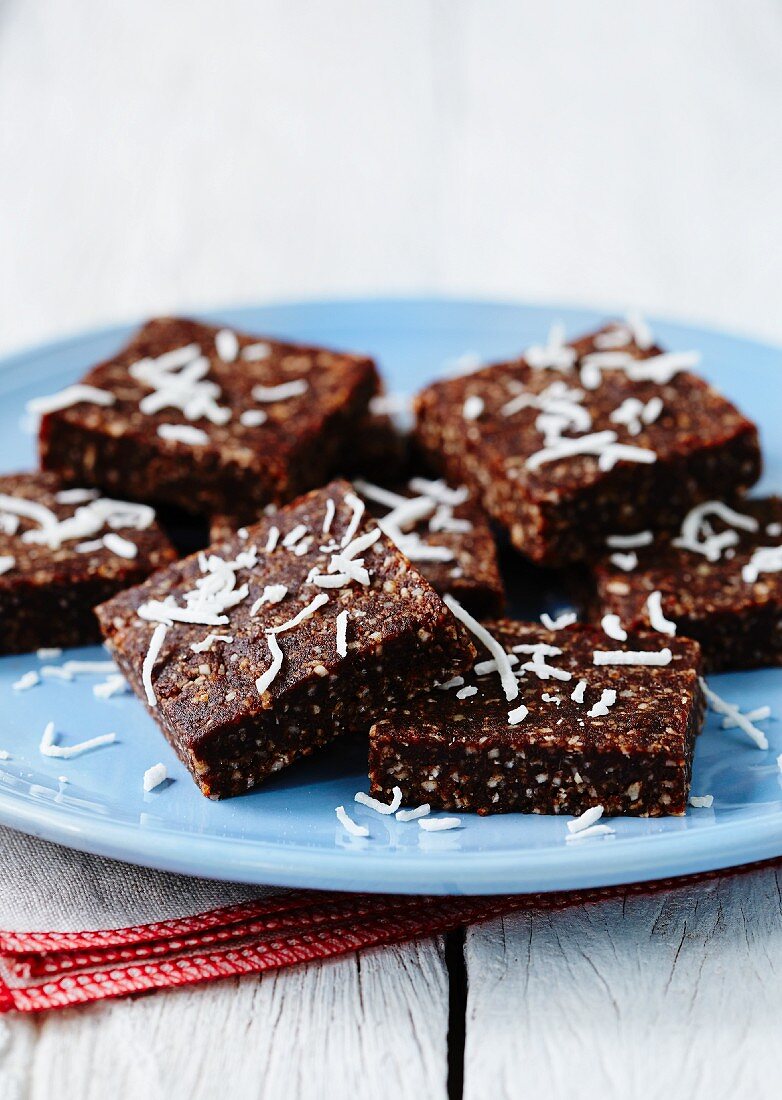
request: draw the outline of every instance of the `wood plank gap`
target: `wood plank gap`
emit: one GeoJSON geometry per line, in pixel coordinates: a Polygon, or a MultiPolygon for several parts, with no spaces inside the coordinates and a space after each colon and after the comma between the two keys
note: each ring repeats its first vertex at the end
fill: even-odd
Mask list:
{"type": "Polygon", "coordinates": [[[465,941],[465,928],[460,928],[448,934],[445,941],[445,961],[448,973],[449,987],[448,1047],[448,1067],[447,1088],[449,1100],[462,1100],[464,1075],[464,1053],[466,1030],[467,986],[467,972],[464,953],[465,941]]]}

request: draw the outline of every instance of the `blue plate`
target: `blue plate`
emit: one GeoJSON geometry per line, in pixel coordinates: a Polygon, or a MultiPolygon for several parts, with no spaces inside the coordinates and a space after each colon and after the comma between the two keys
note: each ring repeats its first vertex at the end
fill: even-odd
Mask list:
{"type": "MultiPolygon", "coordinates": [[[[772,747],[761,753],[738,730],[724,730],[712,715],[696,751],[693,792],[714,795],[713,809],[690,810],[684,818],[615,821],[616,836],[567,844],[565,818],[515,815],[480,818],[464,814],[460,831],[429,834],[353,805],[353,792],[366,788],[365,760],[360,749],[339,747],[289,771],[251,795],[215,804],[203,798],[138,701],[129,696],[97,701],[89,678],[68,683],[49,681],[24,693],[11,690],[12,682],[40,663],[34,654],[0,659],[1,747],[12,755],[0,763],[0,820],[17,828],[80,849],[154,867],[214,878],[305,887],[443,894],[540,891],[601,886],[709,870],[782,854],[782,776],[775,760],[782,749],[782,669],[714,676],[714,690],[745,709],[769,703],[775,718],[764,724],[772,747]],[[45,758],[37,751],[42,729],[52,718],[64,743],[114,730],[119,742],[68,761],[45,758]],[[368,839],[350,837],[335,821],[334,808],[342,803],[371,831],[368,839]],[[161,760],[173,781],[145,795],[142,790],[142,773],[161,760]]],[[[254,331],[375,353],[392,389],[413,391],[451,360],[470,352],[488,359],[507,357],[545,336],[552,321],[562,319],[571,334],[589,328],[602,318],[593,311],[437,300],[314,303],[221,311],[218,319],[254,331]]],[[[766,458],[765,490],[782,490],[782,451],[778,435],[782,420],[781,351],[749,340],[657,321],[654,330],[668,347],[701,349],[704,373],[761,425],[766,458]]],[[[75,381],[87,366],[114,351],[130,330],[118,328],[75,337],[12,357],[0,365],[0,469],[11,471],[34,463],[34,442],[24,427],[24,401],[75,381]]],[[[509,555],[506,564],[512,588],[532,613],[556,606],[556,593],[526,591],[526,572],[519,559],[509,555]]],[[[67,655],[100,658],[96,647],[67,655]]]]}

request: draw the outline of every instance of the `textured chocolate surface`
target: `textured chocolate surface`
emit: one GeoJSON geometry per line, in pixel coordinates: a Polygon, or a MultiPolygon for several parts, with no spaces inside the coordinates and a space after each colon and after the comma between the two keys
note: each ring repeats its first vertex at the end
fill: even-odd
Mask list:
{"type": "Polygon", "coordinates": [[[398,429],[389,415],[382,412],[374,412],[370,409],[366,414],[360,418],[345,445],[340,466],[341,473],[349,478],[362,477],[387,486],[403,480],[410,470],[412,457],[409,436],[398,429]]]}
{"type": "MultiPolygon", "coordinates": [[[[502,612],[505,601],[504,587],[500,574],[494,537],[484,513],[469,500],[446,510],[432,502],[431,513],[412,526],[409,532],[424,544],[417,552],[414,544],[403,542],[402,549],[421,573],[440,594],[451,593],[471,613],[480,618],[494,617],[502,612]],[[427,560],[427,553],[443,554],[444,560],[427,560]],[[458,530],[442,529],[441,524],[457,526],[458,530]]],[[[242,524],[236,517],[215,516],[210,527],[212,542],[228,537],[242,524]]],[[[361,481],[357,490],[365,500],[369,511],[381,520],[390,510],[361,492],[361,481]]],[[[407,485],[394,485],[390,492],[406,499],[412,499],[419,494],[407,485]]],[[[374,488],[370,484],[368,494],[374,488]]]]}
{"type": "Polygon", "coordinates": [[[42,506],[59,522],[69,520],[90,501],[68,503],[57,500],[63,486],[54,475],[45,473],[25,473],[0,476],[0,562],[6,560],[0,579],[0,653],[17,653],[50,646],[70,647],[100,641],[100,633],[93,608],[122,589],[137,584],[155,570],[173,561],[177,555],[156,523],[143,528],[102,525],[98,531],[75,538],[64,538],[59,547],[26,540],[25,535],[42,530],[36,519],[16,515],[6,498],[42,506]],[[134,558],[122,557],[101,543],[103,536],[114,534],[138,547],[134,558]]]}
{"type": "MultiPolygon", "coordinates": [[[[596,389],[584,387],[584,357],[597,350],[607,329],[574,342],[575,364],[564,369],[534,368],[524,359],[492,365],[471,374],[435,383],[422,391],[416,399],[416,438],[426,457],[452,481],[466,480],[478,489],[484,509],[507,529],[515,546],[535,561],[554,566],[590,557],[607,533],[673,526],[694,503],[717,495],[729,497],[757,481],[761,467],[757,429],[734,406],[698,376],[683,370],[664,383],[632,379],[626,369],[603,369],[596,389]],[[545,447],[541,411],[551,418],[562,413],[549,388],[553,385],[568,388],[566,400],[579,406],[581,424],[564,428],[565,439],[607,431],[615,431],[618,443],[656,453],[656,461],[648,463],[620,458],[611,469],[601,469],[597,455],[575,454],[530,466],[529,461],[545,447]],[[663,408],[650,424],[640,422],[636,435],[612,417],[628,398],[645,405],[657,397],[663,408]],[[532,403],[506,416],[502,409],[525,393],[532,403]],[[481,411],[473,418],[465,418],[465,401],[481,411]],[[548,401],[540,397],[548,389],[548,401]]],[[[629,343],[621,349],[635,362],[655,355],[661,349],[629,343]]]]}
{"type": "Polygon", "coordinates": [[[246,507],[250,514],[269,501],[284,501],[327,480],[337,466],[345,442],[378,386],[377,372],[370,358],[271,340],[236,332],[238,352],[233,361],[223,361],[216,351],[218,328],[183,319],[162,318],[149,321],[117,356],[90,369],[81,382],[114,395],[113,405],[84,402],[44,416],[40,427],[41,464],[71,482],[99,483],[106,490],[132,497],[170,503],[194,513],[207,514],[246,507]],[[143,413],[139,404],[152,393],[152,387],[129,372],[137,363],[195,344],[208,362],[208,372],[201,381],[214,386],[214,401],[226,422],[214,423],[205,415],[186,416],[179,408],[169,406],[143,413]],[[300,382],[303,392],[272,401],[260,401],[252,394],[255,386],[270,388],[300,382]],[[158,429],[165,424],[206,433],[206,439],[197,443],[159,437],[158,429]],[[263,415],[263,423],[252,423],[263,415]]]}
{"type": "MultiPolygon", "coordinates": [[[[415,538],[412,545],[403,543],[402,548],[435,589],[442,594],[451,593],[471,613],[479,618],[495,617],[502,612],[505,601],[504,587],[499,570],[495,540],[485,513],[474,502],[471,495],[464,502],[451,506],[433,505],[432,513],[411,526],[410,532],[415,538]],[[434,552],[450,553],[452,558],[445,560],[426,560],[427,548],[434,552]],[[417,539],[424,545],[419,552],[414,549],[417,539]]],[[[392,491],[409,500],[419,496],[424,479],[416,490],[411,484],[394,486],[392,491]]],[[[367,505],[381,521],[389,514],[389,509],[367,497],[367,505]]],[[[470,493],[466,487],[456,487],[457,492],[470,493]]],[[[453,492],[455,487],[445,487],[448,492],[453,492]]]]}
{"type": "MultiPolygon", "coordinates": [[[[323,589],[309,579],[313,572],[326,575],[333,551],[319,548],[344,541],[355,507],[348,483],[335,482],[304,497],[238,535],[212,546],[210,553],[234,564],[240,554],[248,564],[232,566],[242,598],[224,613],[228,621],[219,625],[172,624],[168,629],[151,677],[157,701],[151,712],[205,794],[218,798],[244,792],[287,765],[342,734],[366,729],[388,706],[426,688],[433,680],[472,663],[476,652],[435,591],[383,534],[360,555],[369,571],[369,585],[353,581],[339,588],[323,589]],[[267,632],[291,620],[319,594],[328,594],[328,602],[294,628],[274,635],[284,655],[281,670],[262,693],[255,684],[273,662],[267,632]],[[337,652],[337,615],[347,611],[347,656],[337,652]],[[281,601],[254,607],[267,585],[287,589],[281,601]],[[210,632],[229,635],[231,642],[216,641],[206,653],[192,651],[210,632]],[[274,550],[266,550],[273,527],[280,533],[274,550]],[[283,545],[296,528],[303,529],[297,544],[283,545]],[[329,528],[330,501],[335,505],[329,528]]],[[[108,646],[138,694],[145,699],[141,668],[156,624],[136,614],[146,601],[172,599],[182,607],[184,595],[206,576],[207,557],[195,555],[160,573],[141,586],[102,606],[98,613],[108,646]]],[[[354,532],[356,537],[369,534],[377,525],[365,512],[354,532]]]]}
{"type": "Polygon", "coordinates": [[[704,554],[678,547],[672,541],[680,535],[658,534],[652,544],[632,551],[638,563],[630,570],[622,569],[617,562],[627,562],[627,551],[612,551],[595,564],[592,572],[594,587],[588,610],[597,621],[606,613],[616,614],[626,629],[648,628],[650,622],[648,602],[651,593],[658,591],[663,617],[676,625],[678,633],[697,639],[702,647],[705,667],[711,671],[782,665],[782,572],[770,570],[753,573],[750,565],[758,549],[782,547],[782,499],[745,500],[735,505],[736,512],[757,522],[757,530],[750,533],[714,514],[707,521],[716,536],[735,530],[736,542],[723,550],[717,560],[711,562],[704,554]]]}
{"type": "MultiPolygon", "coordinates": [[[[487,813],[518,812],[577,814],[601,803],[607,813],[649,816],[685,813],[689,789],[694,741],[702,725],[704,706],[699,682],[700,652],[696,641],[662,638],[657,634],[636,634],[619,644],[593,628],[577,626],[557,631],[507,620],[486,625],[509,653],[516,646],[544,643],[563,652],[544,657],[546,664],[571,674],[566,682],[527,671],[520,681],[520,697],[508,703],[496,673],[467,675],[464,685],[478,690],[462,700],[455,694],[463,688],[435,689],[396,709],[371,727],[369,770],[372,794],[388,800],[395,785],[401,788],[405,804],[487,813]],[[662,650],[665,644],[672,652],[671,662],[663,667],[595,666],[592,654],[597,650],[662,650]],[[616,690],[617,698],[604,715],[588,716],[605,689],[616,690]],[[530,713],[517,725],[509,724],[508,713],[523,703],[530,713]],[[583,703],[574,702],[571,695],[581,679],[586,682],[583,703]]],[[[519,654],[516,669],[533,659],[530,654],[519,654]]]]}

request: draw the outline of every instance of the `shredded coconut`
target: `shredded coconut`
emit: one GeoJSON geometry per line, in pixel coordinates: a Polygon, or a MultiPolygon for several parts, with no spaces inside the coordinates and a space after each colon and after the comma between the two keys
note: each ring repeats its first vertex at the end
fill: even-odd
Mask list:
{"type": "Polygon", "coordinates": [[[168,778],[166,766],[162,763],[158,763],[146,770],[143,776],[143,792],[150,792],[161,784],[168,778]]]}
{"type": "Polygon", "coordinates": [[[751,739],[760,750],[767,750],[769,746],[766,735],[751,722],[747,715],[742,714],[738,706],[730,703],[720,697],[701,678],[700,683],[709,708],[716,713],[729,718],[751,739]]]}
{"type": "Polygon", "coordinates": [[[704,795],[700,796],[696,795],[691,795],[689,799],[689,804],[695,808],[711,808],[715,798],[711,795],[704,795]]]}
{"type": "Polygon", "coordinates": [[[215,348],[218,356],[223,362],[230,363],[235,361],[238,355],[239,349],[239,343],[235,332],[229,329],[222,329],[215,334],[215,348]]]}
{"type": "Polygon", "coordinates": [[[329,602],[328,594],[320,593],[314,597],[312,601],[299,611],[296,616],[280,625],[269,629],[267,635],[279,634],[294,628],[304,621],[313,616],[320,607],[329,602]]]}
{"type": "MultiPolygon", "coordinates": [[[[754,709],[745,713],[744,717],[751,722],[755,722],[767,720],[771,715],[771,709],[767,704],[754,709]]],[[[723,717],[721,724],[723,729],[737,728],[738,724],[734,718],[730,717],[723,717]]]]}
{"type": "Polygon", "coordinates": [[[62,667],[55,666],[43,665],[40,671],[42,677],[46,679],[59,679],[65,681],[73,681],[73,675],[62,667]]]}
{"type": "Polygon", "coordinates": [[[611,350],[624,348],[633,341],[632,333],[628,325],[614,322],[608,331],[597,334],[594,339],[594,345],[597,350],[611,350]]]}
{"type": "Polygon", "coordinates": [[[647,401],[641,413],[641,419],[644,425],[651,425],[658,419],[663,410],[664,406],[662,399],[657,395],[647,401]]]}
{"type": "Polygon", "coordinates": [[[660,398],[652,398],[649,402],[645,403],[634,397],[627,397],[621,405],[610,414],[610,421],[625,426],[630,435],[638,435],[645,424],[651,423],[659,414],[660,408],[652,402],[659,402],[660,398]]]}
{"type": "Polygon", "coordinates": [[[617,436],[614,431],[607,430],[595,433],[591,433],[575,438],[568,438],[562,437],[550,445],[542,448],[528,457],[525,464],[530,469],[537,469],[544,464],[577,455],[593,455],[600,456],[606,453],[607,448],[616,444],[617,436]]]}
{"type": "Polygon", "coordinates": [[[265,547],[265,552],[270,553],[274,551],[278,542],[280,534],[279,528],[273,525],[269,530],[265,547]]]}
{"type": "Polygon", "coordinates": [[[626,317],[626,324],[632,339],[636,346],[641,350],[648,350],[653,345],[653,336],[649,325],[637,310],[628,310],[626,317]]]}
{"type": "Polygon", "coordinates": [[[106,675],[115,674],[119,671],[116,663],[110,660],[102,661],[76,660],[67,660],[60,666],[42,666],[41,671],[44,675],[62,674],[62,678],[72,679],[76,675],[106,675]]]}
{"type": "Polygon", "coordinates": [[[463,419],[470,421],[477,420],[482,414],[484,410],[484,401],[479,395],[470,395],[465,400],[463,406],[463,419]]]}
{"type": "Polygon", "coordinates": [[[356,489],[367,499],[391,509],[395,508],[406,501],[406,497],[361,479],[355,479],[353,483],[356,489]]]}
{"type": "Polygon", "coordinates": [[[306,581],[318,587],[329,589],[338,589],[350,584],[353,579],[351,575],[346,573],[322,574],[313,571],[306,581]]]}
{"type": "Polygon", "coordinates": [[[514,676],[508,655],[500,643],[449,594],[445,594],[443,600],[455,616],[485,647],[492,655],[496,661],[499,675],[507,701],[513,701],[518,697],[519,689],[517,682],[514,676]]]}
{"type": "Polygon", "coordinates": [[[476,695],[478,691],[477,687],[467,685],[456,692],[456,697],[460,700],[466,699],[476,695]]]}
{"type": "Polygon", "coordinates": [[[264,360],[270,357],[272,352],[271,346],[266,342],[258,342],[245,346],[241,351],[242,358],[249,362],[254,362],[264,360]]]}
{"type": "Polygon", "coordinates": [[[369,837],[369,830],[366,826],[360,825],[351,819],[345,810],[344,806],[340,805],[335,810],[336,818],[349,834],[356,837],[369,837]]]}
{"type": "Polygon", "coordinates": [[[349,613],[347,609],[343,609],[337,616],[336,621],[336,650],[339,657],[347,657],[347,629],[349,613]]]}
{"type": "Polygon", "coordinates": [[[202,653],[211,651],[215,642],[221,642],[229,644],[233,642],[233,636],[210,633],[200,642],[191,643],[190,648],[194,653],[202,653]]]}
{"type": "Polygon", "coordinates": [[[612,639],[619,641],[626,641],[628,636],[621,624],[619,616],[615,614],[605,614],[601,621],[601,626],[605,634],[612,639]]]}
{"type": "Polygon", "coordinates": [[[326,502],[324,518],[322,525],[322,534],[329,534],[336,510],[334,501],[332,498],[328,498],[326,502]]]}
{"type": "Polygon", "coordinates": [[[76,545],[74,549],[77,553],[84,554],[88,554],[95,553],[104,549],[105,549],[102,537],[98,539],[87,541],[76,545]]]}
{"type": "Polygon", "coordinates": [[[356,556],[367,550],[380,538],[382,533],[380,528],[376,527],[353,539],[332,555],[328,568],[329,573],[347,574],[349,578],[361,584],[367,585],[371,582],[368,570],[364,566],[364,559],[356,556]]]}
{"type": "Polygon", "coordinates": [[[203,575],[195,583],[195,587],[182,597],[186,606],[178,606],[171,596],[162,601],[150,600],[137,607],[137,615],[146,620],[170,624],[177,622],[214,626],[225,626],[230,619],[223,613],[245,600],[250,590],[246,583],[237,588],[237,570],[251,567],[257,560],[257,549],[253,547],[238,554],[234,561],[227,560],[216,554],[199,554],[199,561],[203,575]]]}
{"type": "Polygon", "coordinates": [[[426,816],[418,819],[419,828],[427,832],[447,831],[459,828],[461,827],[461,819],[456,817],[432,818],[426,816]]]}
{"type": "MultiPolygon", "coordinates": [[[[476,663],[473,669],[474,673],[480,677],[493,673],[497,673],[499,670],[498,662],[494,659],[489,660],[476,663]]],[[[513,654],[508,654],[508,661],[512,667],[518,663],[518,657],[513,654]]]]}
{"type": "Polygon", "coordinates": [[[157,707],[157,700],[153,686],[152,675],[155,663],[160,652],[169,626],[161,622],[153,631],[147,653],[142,664],[142,683],[144,687],[147,701],[150,707],[157,707]]]}
{"type": "Polygon", "coordinates": [[[700,363],[701,357],[700,353],[696,351],[687,351],[683,352],[673,351],[655,355],[645,359],[634,360],[627,370],[629,378],[633,381],[648,381],[661,385],[667,384],[679,372],[694,369],[700,363]]]}
{"type": "Polygon", "coordinates": [[[146,505],[100,498],[94,500],[76,509],[72,516],[60,521],[53,513],[39,505],[31,506],[32,502],[0,497],[0,507],[4,507],[7,500],[15,501],[15,511],[39,523],[40,527],[26,530],[21,537],[24,542],[46,545],[53,549],[59,549],[63,542],[86,538],[108,527],[113,531],[125,528],[140,530],[147,529],[155,520],[155,511],[146,505]]]}
{"type": "Polygon", "coordinates": [[[38,416],[68,408],[81,403],[87,403],[105,406],[112,406],[117,399],[113,393],[89,385],[75,384],[64,389],[54,394],[32,399],[26,403],[26,412],[38,416]]]}
{"type": "Polygon", "coordinates": [[[342,539],[341,545],[343,549],[347,547],[353,541],[365,511],[365,505],[362,499],[353,493],[346,493],[344,497],[345,503],[351,508],[352,512],[351,518],[342,539]]]}
{"type": "Polygon", "coordinates": [[[428,498],[439,504],[454,507],[460,506],[469,500],[470,492],[468,486],[460,486],[455,488],[448,486],[443,479],[428,479],[421,477],[414,477],[409,482],[410,490],[428,498]]]}
{"type": "Polygon", "coordinates": [[[742,579],[747,583],[755,583],[761,573],[779,572],[782,568],[782,546],[774,547],[759,547],[754,550],[750,560],[742,569],[742,579]]]}
{"type": "Polygon", "coordinates": [[[626,550],[637,549],[652,544],[654,540],[654,536],[652,530],[645,530],[634,534],[622,535],[619,534],[608,536],[606,540],[606,544],[609,548],[621,550],[626,550]]]}
{"type": "Polygon", "coordinates": [[[624,553],[617,552],[610,555],[610,561],[618,568],[625,572],[629,572],[635,569],[639,560],[637,554],[633,551],[624,553]]]}
{"type": "MultiPolygon", "coordinates": [[[[131,365],[127,373],[152,391],[139,400],[139,410],[145,415],[153,415],[164,409],[171,408],[181,411],[187,420],[207,419],[214,424],[223,425],[231,419],[231,409],[218,405],[217,400],[222,394],[219,385],[207,377],[211,366],[210,360],[201,353],[200,345],[194,343],[153,358],[147,357],[131,365]]],[[[195,442],[183,438],[182,442],[195,442]]]]}
{"type": "Polygon", "coordinates": [[[138,546],[130,540],[126,539],[114,532],[110,532],[103,536],[102,543],[109,551],[122,558],[130,560],[136,558],[138,554],[138,546]]]}
{"type": "Polygon", "coordinates": [[[581,814],[572,820],[567,822],[567,829],[572,834],[579,833],[590,827],[602,817],[604,812],[604,807],[600,804],[587,809],[581,814]]]}
{"type": "Polygon", "coordinates": [[[519,644],[512,647],[512,653],[532,654],[534,656],[558,656],[562,654],[562,649],[551,645],[547,643],[540,642],[531,644],[519,644]]]}
{"type": "Polygon", "coordinates": [[[508,724],[512,726],[519,724],[526,718],[529,712],[527,707],[522,704],[508,712],[508,724]]]}
{"type": "Polygon", "coordinates": [[[63,651],[61,647],[41,647],[36,652],[36,657],[41,661],[56,659],[62,656],[63,651]]]}
{"type": "Polygon", "coordinates": [[[582,680],[578,682],[578,683],[571,694],[570,699],[581,705],[584,701],[585,690],[587,685],[586,681],[582,680]]]}
{"type": "Polygon", "coordinates": [[[437,509],[429,521],[429,528],[432,532],[445,531],[455,533],[465,533],[473,530],[473,525],[471,521],[465,518],[458,518],[453,515],[453,511],[451,507],[446,505],[438,505],[437,509]]]}
{"type": "Polygon", "coordinates": [[[20,691],[28,690],[40,683],[40,675],[34,670],[30,670],[26,672],[16,681],[12,685],[13,690],[20,691]]]}
{"type": "Polygon", "coordinates": [[[309,388],[309,383],[304,379],[297,379],[274,386],[255,385],[251,391],[254,399],[260,402],[270,403],[284,400],[303,395],[309,388]]]}
{"type": "Polygon", "coordinates": [[[646,602],[647,612],[650,624],[654,630],[671,636],[676,634],[677,628],[675,623],[665,618],[662,609],[662,594],[658,589],[649,594],[646,602]]]}
{"type": "Polygon", "coordinates": [[[575,611],[561,612],[556,618],[553,618],[545,612],[540,616],[540,620],[543,626],[550,630],[555,631],[571,625],[577,621],[577,615],[575,611]]]}
{"type": "Polygon", "coordinates": [[[239,419],[241,424],[246,427],[252,428],[260,426],[266,422],[268,418],[267,414],[262,409],[247,409],[241,413],[239,419]]]}
{"type": "Polygon", "coordinates": [[[116,733],[111,733],[100,735],[70,746],[60,746],[55,743],[55,727],[53,722],[49,722],[44,730],[39,747],[40,753],[45,756],[65,759],[74,757],[90,750],[116,742],[116,733]]]}
{"type": "Polygon", "coordinates": [[[523,358],[532,369],[553,369],[563,371],[568,371],[573,367],[576,361],[576,351],[572,346],[565,344],[564,326],[558,323],[552,325],[545,345],[533,345],[527,348],[523,354],[523,358]]]}
{"type": "Polygon", "coordinates": [[[80,504],[87,503],[98,498],[100,494],[97,490],[92,489],[74,488],[59,491],[55,495],[55,499],[57,503],[68,504],[80,504]]]}
{"type": "Polygon", "coordinates": [[[596,390],[602,382],[602,370],[625,370],[633,364],[634,358],[628,351],[618,350],[605,350],[589,353],[583,357],[580,366],[580,376],[582,385],[589,390],[596,390]]]}
{"type": "Polygon", "coordinates": [[[126,693],[130,690],[129,686],[123,675],[118,672],[107,677],[105,681],[93,685],[93,693],[96,698],[107,699],[117,695],[126,693]]]}
{"type": "Polygon", "coordinates": [[[593,663],[597,666],[613,665],[659,667],[667,666],[671,661],[673,657],[671,650],[666,647],[659,652],[647,651],[593,651],[593,663]]]}
{"type": "Polygon", "coordinates": [[[617,697],[617,693],[615,689],[603,689],[600,699],[587,713],[587,717],[591,718],[604,716],[609,713],[609,709],[615,702],[617,697]]]}
{"type": "Polygon", "coordinates": [[[713,532],[707,521],[712,516],[716,516],[732,527],[741,529],[752,533],[758,530],[759,525],[756,518],[739,513],[720,501],[706,501],[693,508],[683,520],[679,536],[671,541],[674,546],[705,556],[708,561],[714,562],[718,561],[723,551],[739,542],[736,530],[729,529],[718,534],[713,532]]]}
{"type": "Polygon", "coordinates": [[[0,557],[0,575],[2,575],[14,568],[17,560],[12,556],[8,555],[4,555],[0,557]]]}
{"type": "Polygon", "coordinates": [[[282,668],[283,660],[283,653],[275,636],[273,633],[267,632],[266,637],[272,659],[269,668],[256,681],[256,688],[259,695],[263,695],[268,689],[282,668]]]}
{"type": "Polygon", "coordinates": [[[354,796],[354,801],[384,816],[390,816],[395,814],[401,805],[402,801],[402,790],[396,785],[392,790],[392,799],[390,803],[386,804],[379,800],[361,791],[357,792],[354,796]]]}
{"type": "Polygon", "coordinates": [[[430,815],[431,809],[429,804],[423,804],[417,807],[409,809],[399,809],[395,815],[396,820],[402,822],[408,822],[430,815]]]}
{"type": "Polygon", "coordinates": [[[439,690],[449,690],[464,684],[464,677],[457,675],[446,681],[441,683],[435,682],[434,687],[439,690]]]}

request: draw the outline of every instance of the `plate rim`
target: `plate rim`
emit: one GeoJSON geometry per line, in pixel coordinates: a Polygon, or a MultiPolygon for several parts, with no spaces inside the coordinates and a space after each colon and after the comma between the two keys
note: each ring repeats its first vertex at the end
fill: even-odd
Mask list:
{"type": "MultiPolygon", "coordinates": [[[[715,821],[706,830],[693,829],[634,837],[612,837],[589,845],[570,844],[574,857],[551,860],[550,847],[494,852],[437,852],[440,882],[431,882],[431,866],[414,850],[396,849],[396,860],[363,847],[324,848],[270,843],[260,839],[198,834],[195,849],[178,830],[135,825],[120,819],[101,818],[96,836],[96,821],[74,807],[37,802],[0,783],[0,820],[11,827],[78,850],[160,870],[227,881],[311,888],[403,893],[478,894],[538,892],[609,886],[721,869],[782,854],[782,812],[777,819],[760,816],[737,822],[715,821]],[[663,867],[655,852],[664,843],[663,867]],[[606,860],[603,845],[609,844],[612,858],[606,860]]],[[[561,316],[565,322],[585,314],[617,316],[623,312],[591,306],[458,295],[347,295],[343,297],[287,299],[181,310],[177,314],[241,324],[253,314],[275,312],[418,309],[455,309],[508,311],[509,320],[518,309],[561,316]]],[[[0,373],[78,348],[81,344],[116,336],[118,340],[141,322],[130,320],[81,330],[0,355],[0,373]]],[[[688,330],[771,354],[782,354],[782,346],[770,340],[681,319],[649,314],[652,323],[688,330]]]]}

